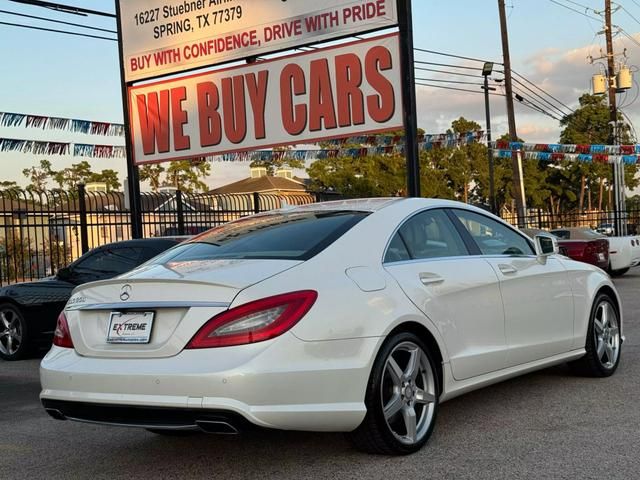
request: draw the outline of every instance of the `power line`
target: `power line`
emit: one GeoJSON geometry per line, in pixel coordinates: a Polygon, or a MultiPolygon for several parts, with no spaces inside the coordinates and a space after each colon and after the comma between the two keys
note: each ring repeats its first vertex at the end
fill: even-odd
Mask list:
{"type": "Polygon", "coordinates": [[[567,113],[537,93],[532,89],[522,82],[516,78],[514,78],[513,81],[529,92],[536,97],[563,116],[563,117],[567,115],[567,113]]]}
{"type": "MultiPolygon", "coordinates": [[[[435,88],[439,88],[449,90],[459,91],[480,94],[485,94],[483,93],[485,92],[468,89],[438,85],[424,83],[420,83],[416,82],[416,85],[435,88]]],[[[490,95],[501,96],[505,96],[504,94],[494,93],[490,93],[490,95]]]]}
{"type": "Polygon", "coordinates": [[[93,35],[75,32],[66,31],[33,26],[0,21],[0,25],[4,25],[35,30],[51,32],[83,37],[89,38],[100,39],[105,40],[116,41],[118,40],[114,38],[104,37],[93,35]]]}
{"type": "Polygon", "coordinates": [[[539,113],[543,114],[552,118],[559,121],[559,119],[542,109],[538,106],[532,103],[528,100],[520,96],[524,100],[519,100],[516,96],[516,100],[518,100],[517,104],[522,105],[526,107],[539,113]]]}
{"type": "Polygon", "coordinates": [[[548,96],[564,107],[572,113],[575,113],[575,111],[557,98],[545,90],[516,71],[512,69],[512,73],[527,83],[531,85],[536,89],[548,96]]]}
{"type": "Polygon", "coordinates": [[[617,27],[619,30],[619,32],[626,36],[629,40],[633,42],[635,45],[640,46],[640,42],[639,42],[631,35],[625,30],[621,27],[617,26],[617,27]]]}
{"type": "Polygon", "coordinates": [[[615,4],[617,5],[633,19],[636,23],[640,24],[640,20],[633,15],[622,5],[618,3],[615,4]]]}
{"type": "Polygon", "coordinates": [[[420,64],[445,67],[454,68],[456,68],[470,70],[480,71],[483,70],[479,67],[462,66],[450,64],[437,63],[431,62],[421,61],[415,60],[414,63],[416,64],[420,64]]]}
{"type": "Polygon", "coordinates": [[[600,15],[600,12],[586,5],[576,2],[572,0],[562,0],[564,1],[571,4],[575,5],[584,9],[586,11],[584,12],[591,11],[595,13],[595,14],[600,15]]]}
{"type": "Polygon", "coordinates": [[[110,18],[116,18],[116,15],[111,13],[100,11],[87,9],[68,5],[55,3],[39,0],[9,0],[13,2],[32,6],[41,7],[64,13],[79,15],[83,16],[92,15],[102,16],[110,18]]]}
{"type": "Polygon", "coordinates": [[[543,105],[527,96],[527,93],[523,91],[518,87],[514,85],[514,98],[519,102],[525,104],[526,101],[527,106],[535,107],[537,111],[558,121],[560,121],[556,114],[551,112],[543,105]]]}
{"type": "Polygon", "coordinates": [[[442,70],[420,67],[414,67],[415,70],[424,71],[434,72],[444,74],[467,77],[477,78],[481,78],[480,75],[475,75],[464,73],[459,73],[451,71],[442,70]]]}
{"type": "Polygon", "coordinates": [[[463,56],[437,51],[424,49],[415,47],[414,50],[425,53],[450,57],[460,59],[478,62],[483,63],[489,62],[493,63],[497,65],[503,65],[502,63],[498,62],[470,57],[463,56]]]}
{"type": "Polygon", "coordinates": [[[113,30],[105,29],[97,27],[84,25],[76,23],[57,20],[45,17],[30,15],[22,13],[8,11],[4,10],[0,10],[0,13],[21,17],[39,20],[55,23],[73,26],[81,28],[117,34],[117,31],[113,30]]]}
{"type": "Polygon", "coordinates": [[[445,79],[423,78],[417,78],[415,79],[420,81],[435,82],[443,82],[457,84],[464,84],[471,85],[482,86],[482,84],[476,82],[464,81],[460,81],[445,79]]]}
{"type": "Polygon", "coordinates": [[[595,20],[600,22],[602,20],[601,18],[597,18],[580,11],[559,2],[555,0],[549,0],[550,2],[567,9],[586,17],[590,19],[595,20]]]}

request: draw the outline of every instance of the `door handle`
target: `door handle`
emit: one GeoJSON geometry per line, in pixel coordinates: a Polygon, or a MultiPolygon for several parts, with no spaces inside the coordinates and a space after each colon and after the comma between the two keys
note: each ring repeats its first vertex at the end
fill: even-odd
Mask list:
{"type": "Polygon", "coordinates": [[[444,278],[436,274],[424,272],[423,272],[418,275],[422,284],[426,286],[428,285],[432,285],[439,284],[443,282],[444,282],[444,278]]]}
{"type": "Polygon", "coordinates": [[[513,265],[505,264],[499,264],[498,267],[500,271],[504,274],[514,274],[518,272],[517,267],[516,269],[513,265]]]}

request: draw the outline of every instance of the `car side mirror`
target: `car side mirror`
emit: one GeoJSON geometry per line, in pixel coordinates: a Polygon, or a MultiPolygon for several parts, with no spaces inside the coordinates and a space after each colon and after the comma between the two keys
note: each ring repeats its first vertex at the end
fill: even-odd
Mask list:
{"type": "Polygon", "coordinates": [[[559,246],[558,242],[556,238],[550,235],[543,234],[539,234],[534,237],[535,242],[536,254],[539,257],[545,257],[559,253],[559,246]]]}
{"type": "Polygon", "coordinates": [[[56,275],[58,279],[63,280],[70,280],[72,276],[72,269],[69,267],[63,267],[58,270],[58,271],[56,275]]]}

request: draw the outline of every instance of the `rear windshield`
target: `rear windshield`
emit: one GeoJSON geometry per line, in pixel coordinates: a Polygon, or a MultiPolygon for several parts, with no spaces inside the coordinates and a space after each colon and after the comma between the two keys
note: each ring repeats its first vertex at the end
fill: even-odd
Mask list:
{"type": "Polygon", "coordinates": [[[204,233],[188,242],[180,245],[153,260],[152,264],[163,264],[171,262],[223,259],[275,259],[308,260],[326,248],[369,214],[365,212],[347,211],[307,212],[278,213],[249,217],[217,227],[204,233]]]}

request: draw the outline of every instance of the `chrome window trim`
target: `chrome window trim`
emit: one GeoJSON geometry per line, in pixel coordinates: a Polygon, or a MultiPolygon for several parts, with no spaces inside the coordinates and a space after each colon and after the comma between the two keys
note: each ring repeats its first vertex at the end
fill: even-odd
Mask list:
{"type": "MultiPolygon", "coordinates": [[[[466,258],[474,256],[470,254],[461,256],[449,257],[439,257],[420,259],[403,260],[394,262],[385,262],[384,260],[391,242],[398,231],[408,221],[415,216],[431,210],[445,210],[450,207],[442,206],[430,206],[412,212],[401,220],[390,236],[388,238],[382,254],[381,263],[383,265],[393,265],[401,263],[420,261],[428,261],[449,258],[447,259],[456,258],[466,258]]],[[[455,225],[452,225],[455,231],[455,225]]],[[[461,237],[461,240],[464,244],[464,241],[461,237]]],[[[455,233],[459,235],[457,231],[455,233]]]]}
{"type": "Polygon", "coordinates": [[[80,304],[73,305],[65,308],[65,311],[87,311],[110,310],[127,310],[167,308],[228,308],[230,304],[225,302],[198,302],[180,301],[176,302],[168,301],[159,301],[154,302],[123,302],[109,303],[87,304],[84,305],[80,304]]]}

